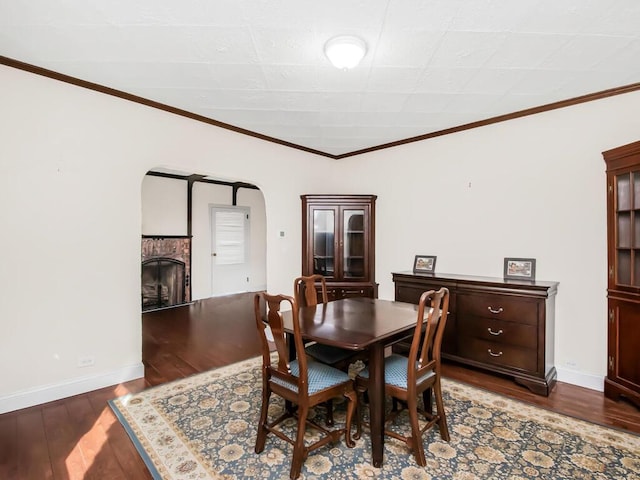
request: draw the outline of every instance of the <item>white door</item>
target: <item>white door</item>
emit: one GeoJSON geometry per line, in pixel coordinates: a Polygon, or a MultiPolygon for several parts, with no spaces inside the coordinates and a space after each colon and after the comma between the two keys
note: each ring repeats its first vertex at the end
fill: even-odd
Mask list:
{"type": "Polygon", "coordinates": [[[212,249],[211,254],[212,264],[212,296],[217,296],[248,291],[249,279],[249,207],[221,206],[211,206],[212,249]]]}

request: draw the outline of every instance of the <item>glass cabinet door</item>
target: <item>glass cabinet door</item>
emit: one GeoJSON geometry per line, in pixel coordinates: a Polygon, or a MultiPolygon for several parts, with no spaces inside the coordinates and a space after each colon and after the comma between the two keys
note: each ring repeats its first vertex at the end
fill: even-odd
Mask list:
{"type": "Polygon", "coordinates": [[[313,273],[322,275],[328,277],[333,277],[335,273],[334,242],[335,244],[335,218],[336,212],[332,209],[313,209],[313,273]]]}
{"type": "Polygon", "coordinates": [[[615,228],[616,236],[615,241],[616,283],[619,285],[640,287],[640,171],[632,171],[624,174],[615,175],[615,228]]]}
{"type": "Polygon", "coordinates": [[[365,258],[366,253],[365,248],[366,244],[364,218],[365,220],[365,211],[362,209],[344,209],[343,214],[342,236],[343,256],[342,260],[344,278],[360,278],[365,277],[365,258]]]}

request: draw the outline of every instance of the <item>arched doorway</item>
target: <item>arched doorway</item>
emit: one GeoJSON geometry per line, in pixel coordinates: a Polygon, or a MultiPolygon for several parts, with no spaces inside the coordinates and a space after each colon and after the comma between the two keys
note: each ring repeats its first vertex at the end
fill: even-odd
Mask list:
{"type": "MultiPolygon", "coordinates": [[[[251,213],[247,229],[251,232],[246,249],[247,272],[245,289],[237,286],[235,291],[256,291],[266,289],[266,216],[264,198],[257,186],[245,182],[222,180],[206,175],[195,174],[162,168],[150,170],[144,177],[141,190],[142,204],[143,263],[152,260],[148,252],[155,252],[157,257],[172,258],[186,264],[183,276],[185,291],[183,303],[216,295],[214,277],[218,285],[224,282],[225,269],[216,267],[216,263],[213,259],[213,230],[211,211],[212,207],[226,206],[251,213]]],[[[144,310],[144,294],[147,289],[147,304],[151,303],[152,281],[151,286],[142,286],[144,310]]],[[[161,296],[164,285],[155,286],[156,300],[159,287],[161,296]]],[[[146,271],[146,280],[150,279],[150,271],[146,271]]],[[[181,275],[176,269],[168,269],[175,273],[181,275]]]]}

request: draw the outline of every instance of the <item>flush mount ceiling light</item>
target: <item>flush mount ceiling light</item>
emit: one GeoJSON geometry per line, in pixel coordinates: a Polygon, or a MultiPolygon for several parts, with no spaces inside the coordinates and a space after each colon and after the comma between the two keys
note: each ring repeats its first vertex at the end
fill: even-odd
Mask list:
{"type": "Polygon", "coordinates": [[[345,35],[332,38],[325,43],[325,54],[336,68],[343,69],[351,69],[358,65],[366,53],[366,43],[361,39],[354,36],[345,35]]]}

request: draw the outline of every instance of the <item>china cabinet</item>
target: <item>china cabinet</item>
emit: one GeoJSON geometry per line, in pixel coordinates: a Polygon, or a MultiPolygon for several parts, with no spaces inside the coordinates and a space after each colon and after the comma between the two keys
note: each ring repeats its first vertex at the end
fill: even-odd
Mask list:
{"type": "Polygon", "coordinates": [[[375,202],[377,197],[373,195],[302,195],[302,275],[320,274],[326,277],[329,300],[357,296],[377,298],[377,285],[375,281],[375,202]]]}
{"type": "Polygon", "coordinates": [[[640,407],[640,141],[617,148],[602,153],[606,163],[607,181],[608,294],[607,331],[608,342],[607,373],[604,385],[605,396],[616,400],[622,395],[640,407]]]}

